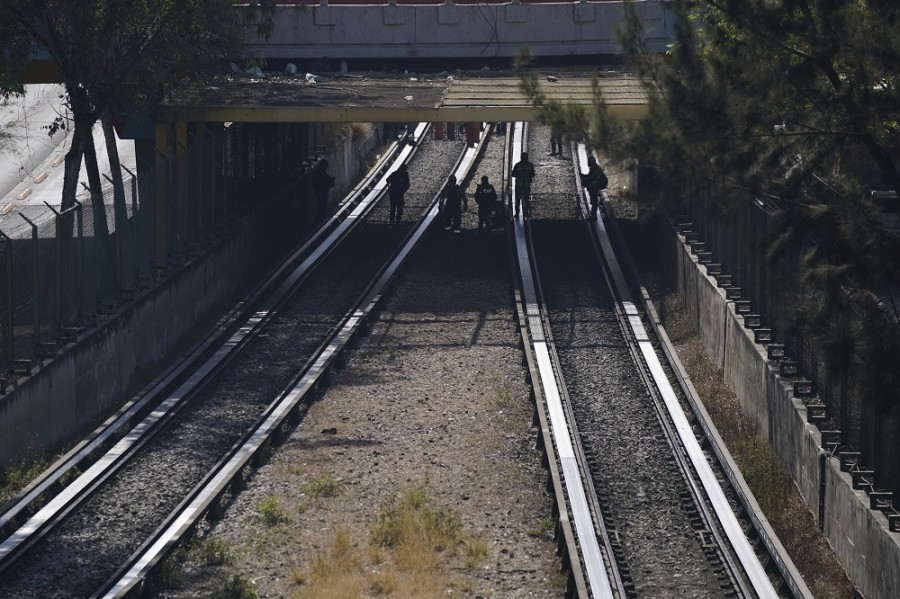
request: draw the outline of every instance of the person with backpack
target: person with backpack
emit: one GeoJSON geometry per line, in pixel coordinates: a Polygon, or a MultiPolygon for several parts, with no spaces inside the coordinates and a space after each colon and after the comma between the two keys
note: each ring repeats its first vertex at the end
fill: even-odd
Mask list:
{"type": "Polygon", "coordinates": [[[387,178],[389,202],[390,203],[389,226],[399,225],[401,220],[405,204],[405,193],[410,186],[410,181],[406,164],[404,162],[392,173],[387,178]]]}
{"type": "MultiPolygon", "coordinates": [[[[596,214],[600,200],[600,192],[608,186],[608,178],[598,164],[595,156],[589,156],[587,162],[589,170],[585,173],[580,173],[582,182],[589,195],[592,215],[596,214]]],[[[600,214],[605,217],[605,209],[602,209],[600,214]]]]}

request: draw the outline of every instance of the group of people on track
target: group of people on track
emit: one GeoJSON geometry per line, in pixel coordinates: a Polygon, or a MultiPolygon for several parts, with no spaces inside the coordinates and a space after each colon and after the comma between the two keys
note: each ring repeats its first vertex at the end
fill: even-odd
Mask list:
{"type": "MultiPolygon", "coordinates": [[[[528,152],[522,152],[520,161],[515,164],[511,172],[514,183],[514,201],[513,216],[517,217],[523,210],[526,216],[530,216],[529,211],[531,192],[531,187],[535,174],[534,164],[529,161],[528,152]]],[[[606,216],[600,202],[600,192],[608,186],[608,179],[593,155],[587,158],[588,172],[579,172],[582,185],[588,192],[592,214],[596,214],[599,206],[602,215],[606,216]]],[[[559,138],[551,137],[551,155],[562,157],[562,145],[559,138]]]]}
{"type": "MultiPolygon", "coordinates": [[[[506,214],[503,201],[485,174],[476,187],[474,199],[478,207],[478,232],[483,233],[505,226],[506,214]]],[[[462,213],[468,209],[468,200],[465,188],[460,185],[455,175],[450,175],[439,197],[440,219],[445,229],[457,234],[461,232],[462,213]]],[[[535,166],[530,162],[528,152],[523,152],[510,173],[513,181],[513,217],[518,217],[520,213],[529,214],[532,181],[535,176],[535,166]]],[[[400,226],[405,204],[405,194],[410,187],[410,179],[406,164],[401,164],[387,178],[387,192],[390,204],[389,227],[400,226]]],[[[592,214],[596,214],[599,207],[601,215],[605,216],[600,200],[601,191],[607,187],[608,179],[593,155],[587,160],[588,168],[587,172],[580,173],[582,185],[588,193],[592,214]]],[[[327,198],[328,191],[334,184],[334,179],[326,174],[323,167],[316,171],[315,186],[319,213],[324,209],[322,198],[327,198]]],[[[557,139],[552,139],[552,155],[562,156],[562,143],[557,139]]],[[[319,164],[327,167],[328,163],[324,160],[319,164]]]]}

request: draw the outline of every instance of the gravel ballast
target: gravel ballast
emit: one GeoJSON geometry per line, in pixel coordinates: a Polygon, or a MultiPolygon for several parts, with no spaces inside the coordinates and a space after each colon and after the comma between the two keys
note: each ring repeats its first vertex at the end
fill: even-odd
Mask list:
{"type": "MultiPolygon", "coordinates": [[[[208,596],[236,573],[251,582],[261,597],[289,597],[302,591],[293,574],[307,568],[317,554],[329,549],[337,531],[345,531],[356,547],[366,547],[370,527],[385,500],[408,491],[423,490],[432,504],[452,511],[468,534],[484,542],[488,556],[468,568],[461,556],[447,557],[444,570],[452,585],[441,595],[503,598],[563,596],[566,587],[553,539],[551,503],[532,425],[532,409],[514,315],[505,242],[501,236],[478,235],[471,185],[469,189],[470,205],[459,236],[439,228],[431,231],[384,306],[369,335],[292,434],[229,507],[222,520],[204,535],[220,539],[235,549],[235,564],[211,568],[188,566],[182,583],[165,594],[170,597],[208,596]],[[267,534],[258,506],[274,497],[289,520],[277,534],[267,534]],[[328,494],[313,491],[321,481],[330,481],[328,494]]],[[[503,138],[489,146],[473,180],[486,173],[499,188],[503,138]]],[[[409,596],[400,589],[394,596],[409,596]]]]}

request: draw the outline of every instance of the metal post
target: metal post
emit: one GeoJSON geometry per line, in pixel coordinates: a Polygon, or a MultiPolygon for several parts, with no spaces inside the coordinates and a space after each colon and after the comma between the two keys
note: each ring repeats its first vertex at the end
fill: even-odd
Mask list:
{"type": "Polygon", "coordinates": [[[85,299],[84,296],[84,279],[83,222],[83,206],[81,202],[75,200],[76,211],[78,251],[77,268],[77,279],[78,283],[77,296],[79,298],[78,307],[78,315],[79,319],[83,319],[86,313],[84,306],[85,299]]]}
{"type": "Polygon", "coordinates": [[[5,283],[6,281],[6,309],[3,315],[3,325],[6,355],[6,360],[2,367],[7,370],[11,370],[14,362],[15,338],[13,327],[13,278],[12,273],[13,259],[13,244],[11,239],[0,230],[0,243],[6,243],[8,250],[6,253],[7,257],[5,283]]]}
{"type": "Polygon", "coordinates": [[[131,260],[132,278],[134,286],[137,287],[140,276],[138,261],[138,255],[141,249],[140,240],[141,236],[140,225],[140,220],[138,216],[138,186],[137,175],[122,164],[122,169],[126,171],[131,177],[131,187],[132,213],[131,220],[132,224],[129,229],[132,235],[132,245],[131,260]]]}
{"type": "Polygon", "coordinates": [[[56,281],[54,302],[55,306],[54,313],[54,321],[51,330],[58,331],[62,321],[62,300],[61,296],[62,280],[62,238],[60,228],[60,213],[53,206],[46,202],[43,203],[54,213],[55,229],[56,234],[55,253],[55,277],[56,281]]]}
{"type": "Polygon", "coordinates": [[[32,228],[32,274],[33,279],[32,284],[33,326],[33,345],[32,352],[40,346],[40,333],[39,278],[39,250],[38,245],[39,241],[37,225],[22,214],[18,215],[25,220],[32,228]]]}

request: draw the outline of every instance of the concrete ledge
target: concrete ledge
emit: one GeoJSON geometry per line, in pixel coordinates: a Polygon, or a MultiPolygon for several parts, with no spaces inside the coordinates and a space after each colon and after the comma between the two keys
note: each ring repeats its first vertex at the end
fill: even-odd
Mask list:
{"type": "Polygon", "coordinates": [[[214,253],[188,266],[79,339],[76,344],[69,344],[54,360],[47,360],[28,377],[0,399],[0,466],[13,467],[41,452],[51,450],[74,437],[120,402],[125,391],[139,370],[159,363],[207,311],[241,285],[247,271],[249,253],[244,232],[231,239],[214,253]]]}
{"type": "Polygon", "coordinates": [[[789,471],[844,568],[864,596],[874,599],[895,597],[900,586],[900,534],[889,532],[887,519],[883,513],[870,509],[866,492],[853,490],[849,474],[840,471],[839,459],[823,452],[821,435],[816,427],[807,423],[805,404],[795,397],[789,381],[781,377],[774,364],[769,362],[764,346],[754,342],[752,331],[744,328],[743,318],[735,313],[733,304],[691,253],[682,236],[672,230],[672,240],[677,288],[707,350],[722,369],[725,380],[735,392],[745,413],[753,418],[785,467],[789,471]]]}

